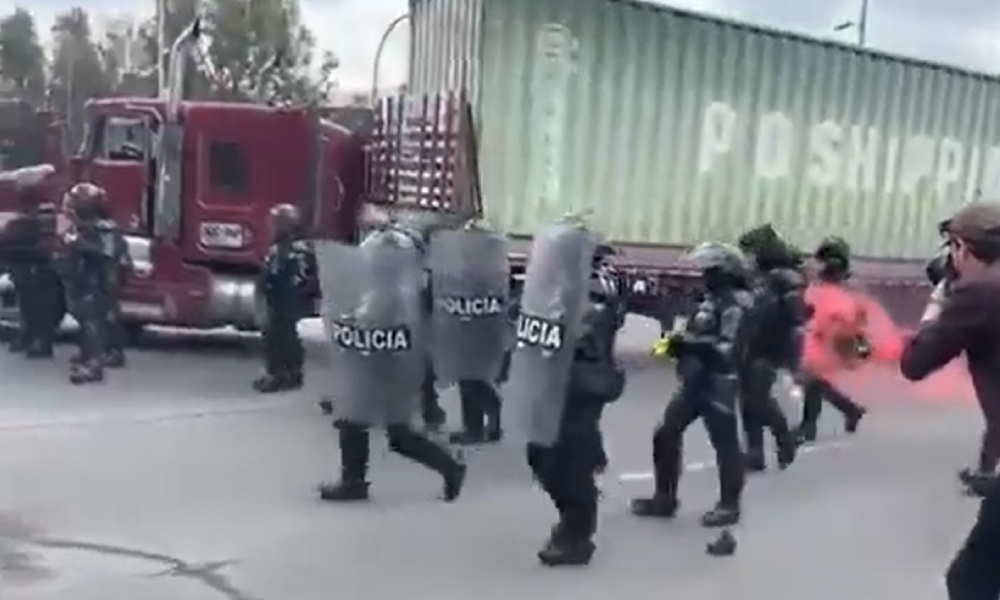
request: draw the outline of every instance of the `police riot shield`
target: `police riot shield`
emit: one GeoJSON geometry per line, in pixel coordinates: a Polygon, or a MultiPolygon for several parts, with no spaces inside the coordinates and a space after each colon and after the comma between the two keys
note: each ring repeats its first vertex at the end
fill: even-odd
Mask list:
{"type": "Polygon", "coordinates": [[[523,435],[525,442],[551,447],[557,440],[568,390],[570,370],[576,344],[584,330],[583,320],[589,302],[589,282],[596,241],[593,233],[578,224],[561,223],[544,228],[535,236],[527,264],[516,327],[516,343],[512,357],[504,404],[506,429],[516,436],[523,435]]]}
{"type": "Polygon", "coordinates": [[[370,426],[383,426],[409,423],[415,413],[426,366],[422,310],[423,269],[419,250],[413,245],[399,245],[388,237],[385,242],[353,247],[330,242],[318,242],[315,249],[322,296],[322,315],[327,334],[331,338],[332,393],[335,419],[370,426]]]}
{"type": "Polygon", "coordinates": [[[465,230],[442,230],[432,235],[429,251],[433,308],[431,315],[431,354],[435,375],[439,382],[447,384],[464,380],[495,381],[498,377],[514,331],[507,314],[510,285],[506,238],[493,232],[469,229],[465,230]]]}

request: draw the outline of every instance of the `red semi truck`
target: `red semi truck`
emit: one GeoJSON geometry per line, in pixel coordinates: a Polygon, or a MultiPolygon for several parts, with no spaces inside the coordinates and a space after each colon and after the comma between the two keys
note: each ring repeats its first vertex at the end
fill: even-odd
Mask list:
{"type": "MultiPolygon", "coordinates": [[[[458,199],[468,197],[461,187],[467,167],[460,141],[471,133],[470,124],[462,96],[443,96],[415,102],[387,101],[377,111],[321,116],[309,107],[187,101],[180,97],[187,57],[197,40],[191,34],[176,43],[169,81],[172,89],[165,99],[113,98],[90,101],[86,108],[88,131],[83,147],[52,180],[49,190],[55,201],[71,181],[91,181],[106,189],[114,219],[123,227],[135,267],[122,289],[123,315],[131,328],[154,324],[198,328],[233,327],[252,331],[260,321],[262,304],[255,292],[256,275],[268,245],[267,216],[274,204],[293,203],[300,208],[311,237],[354,242],[371,219],[382,219],[388,206],[416,221],[462,220],[475,216],[475,207],[458,199]]],[[[8,172],[0,181],[0,216],[11,216],[16,209],[13,182],[17,173],[8,172]]],[[[17,316],[9,277],[0,279],[5,321],[17,316]]]]}

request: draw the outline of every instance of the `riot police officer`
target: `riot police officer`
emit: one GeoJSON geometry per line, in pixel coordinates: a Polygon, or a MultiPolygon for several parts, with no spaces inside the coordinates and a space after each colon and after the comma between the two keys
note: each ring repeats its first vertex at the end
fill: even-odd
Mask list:
{"type": "Polygon", "coordinates": [[[265,373],[253,382],[254,389],[263,394],[297,389],[303,386],[304,350],[298,331],[298,323],[305,313],[308,304],[314,297],[314,286],[316,274],[315,259],[308,241],[304,237],[299,210],[291,204],[280,204],[270,209],[269,220],[271,243],[258,279],[258,287],[266,305],[266,316],[263,331],[265,373]]]}
{"type": "Polygon", "coordinates": [[[41,188],[55,170],[48,165],[12,171],[19,202],[18,212],[0,234],[0,255],[10,267],[20,314],[19,330],[9,346],[12,352],[24,351],[29,358],[52,358],[53,345],[61,314],[60,291],[58,276],[53,263],[53,249],[56,232],[56,206],[45,198],[41,188]]]}
{"type": "Polygon", "coordinates": [[[746,438],[746,467],[753,472],[762,471],[767,467],[764,452],[764,428],[769,429],[774,437],[779,468],[784,469],[795,459],[797,445],[783,411],[772,393],[779,369],[786,369],[796,374],[801,351],[802,330],[809,314],[805,299],[806,279],[801,270],[801,259],[793,248],[778,236],[769,224],[747,231],[739,240],[739,247],[753,259],[755,270],[753,278],[754,330],[748,337],[747,359],[740,374],[740,393],[744,433],[746,438]]]}
{"type": "Polygon", "coordinates": [[[67,191],[62,208],[70,222],[70,228],[62,236],[62,273],[70,312],[79,325],[79,353],[71,361],[70,381],[75,385],[103,381],[106,297],[109,286],[107,279],[111,269],[111,261],[98,227],[99,216],[106,201],[105,190],[91,183],[78,183],[67,191]]]}
{"type": "Polygon", "coordinates": [[[702,524],[707,527],[725,527],[739,522],[745,476],[739,437],[737,408],[738,380],[747,345],[747,333],[752,330],[752,296],[749,290],[747,266],[743,254],[733,246],[717,243],[705,243],[692,250],[688,256],[701,269],[704,293],[699,304],[686,323],[684,330],[669,336],[668,354],[676,358],[681,387],[668,404],[653,437],[653,454],[655,489],[653,497],[633,499],[632,512],[639,516],[672,518],[678,509],[678,484],[683,468],[682,453],[684,431],[699,417],[703,421],[716,454],[721,498],[715,507],[703,515],[702,524]]]}
{"type": "Polygon", "coordinates": [[[121,289],[128,272],[133,268],[126,240],[120,229],[113,219],[108,206],[101,204],[98,208],[98,220],[96,225],[100,234],[108,260],[107,290],[105,295],[104,334],[105,343],[104,366],[111,368],[122,368],[126,363],[125,351],[126,335],[122,318],[121,289]]]}
{"type": "Polygon", "coordinates": [[[542,230],[535,236],[526,273],[517,323],[517,343],[512,357],[505,406],[531,414],[526,457],[533,474],[558,511],[559,519],[537,557],[545,566],[588,565],[596,548],[592,538],[596,532],[598,492],[595,477],[607,464],[600,424],[604,407],[622,396],[626,375],[615,362],[614,349],[619,323],[617,287],[595,264],[595,235],[578,224],[560,223],[542,230]]]}
{"type": "Polygon", "coordinates": [[[319,495],[322,500],[338,502],[367,500],[369,496],[368,472],[370,451],[369,432],[372,427],[385,427],[391,450],[439,473],[443,480],[443,500],[450,502],[459,497],[465,478],[466,466],[445,448],[412,428],[410,422],[414,413],[428,362],[425,333],[427,316],[423,256],[417,240],[398,227],[389,226],[372,232],[357,248],[329,242],[318,245],[316,250],[327,331],[333,342],[331,357],[334,425],[338,432],[341,468],[340,482],[319,485],[319,495]],[[354,286],[344,286],[343,281],[351,281],[354,286]]]}
{"type": "MultiPolygon", "coordinates": [[[[796,436],[799,443],[807,443],[815,441],[818,421],[821,413],[824,400],[832,405],[843,415],[846,432],[855,433],[860,422],[866,413],[865,409],[836,387],[820,373],[805,373],[802,389],[803,393],[803,410],[801,423],[796,430],[796,436]]],[[[850,246],[844,239],[833,236],[825,239],[819,244],[814,254],[814,259],[820,264],[817,276],[819,285],[839,287],[847,285],[851,275],[850,264],[850,246]]],[[[865,358],[870,350],[868,342],[851,336],[848,342],[851,347],[846,351],[856,354],[859,359],[865,358]]],[[[822,323],[810,326],[812,337],[824,334],[822,323]]],[[[815,317],[822,320],[823,315],[819,314],[815,317]]]]}
{"type": "Polygon", "coordinates": [[[432,368],[438,380],[446,384],[456,383],[459,391],[463,430],[450,434],[450,442],[461,445],[472,445],[499,441],[502,435],[500,423],[501,402],[496,387],[511,339],[512,325],[508,317],[510,282],[507,241],[505,236],[493,232],[474,221],[459,229],[442,229],[431,234],[427,258],[430,277],[429,293],[431,298],[431,350],[432,368]]]}

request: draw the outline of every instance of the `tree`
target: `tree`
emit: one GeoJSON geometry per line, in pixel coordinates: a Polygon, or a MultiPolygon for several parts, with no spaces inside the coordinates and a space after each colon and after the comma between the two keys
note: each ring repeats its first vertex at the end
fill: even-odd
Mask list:
{"type": "Polygon", "coordinates": [[[83,108],[88,99],[110,95],[113,90],[112,81],[105,70],[107,60],[106,53],[92,39],[89,17],[82,8],[77,7],[56,16],[52,30],[54,41],[54,54],[51,72],[50,97],[55,108],[66,120],[68,128],[67,134],[71,144],[75,144],[82,140],[85,123],[83,108]]]}
{"type": "Polygon", "coordinates": [[[18,97],[37,103],[44,99],[45,87],[45,55],[38,38],[35,22],[31,14],[23,8],[16,8],[14,12],[0,20],[0,78],[14,93],[18,97]]]}
{"type": "MultiPolygon", "coordinates": [[[[317,57],[315,38],[312,33],[301,21],[298,0],[208,0],[203,15],[207,37],[204,60],[199,66],[201,85],[194,85],[212,97],[229,100],[253,100],[264,98],[268,100],[325,103],[332,89],[333,76],[337,66],[337,59],[329,52],[317,57]]],[[[195,16],[198,4],[193,0],[173,0],[168,8],[166,18],[167,38],[172,41],[195,16]]],[[[146,23],[143,32],[150,54],[155,57],[158,52],[156,20],[146,23]]]]}

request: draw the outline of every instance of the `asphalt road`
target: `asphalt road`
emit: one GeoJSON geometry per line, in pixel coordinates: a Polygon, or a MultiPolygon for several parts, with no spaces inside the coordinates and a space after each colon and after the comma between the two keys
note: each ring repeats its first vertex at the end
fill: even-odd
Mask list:
{"type": "MultiPolygon", "coordinates": [[[[99,385],[75,388],[65,382],[65,346],[55,364],[0,354],[0,598],[7,600],[306,600],[362,598],[373,600],[564,598],[576,600],[660,596],[705,600],[728,598],[903,598],[917,600],[944,598],[941,573],[975,513],[975,502],[959,495],[953,472],[973,457],[980,426],[976,412],[942,381],[932,391],[910,389],[885,372],[859,379],[854,385],[873,410],[857,436],[843,436],[837,416],[825,414],[821,443],[785,472],[756,475],[749,484],[736,557],[712,559],[703,553],[711,534],[696,523],[701,511],[713,503],[716,486],[710,450],[699,426],[689,435],[682,515],[673,523],[638,521],[627,514],[627,498],[650,490],[650,433],[675,383],[667,367],[650,363],[644,356],[657,328],[640,321],[630,321],[621,346],[631,374],[626,396],[608,410],[605,430],[612,462],[605,486],[598,554],[589,569],[547,570],[534,557],[555,516],[540,492],[532,486],[519,448],[508,445],[469,452],[470,473],[465,494],[452,506],[435,501],[441,485],[435,476],[376,447],[372,472],[374,502],[366,506],[332,506],[316,500],[314,484],[336,476],[337,455],[332,430],[313,404],[323,388],[321,343],[311,343],[307,391],[263,398],[248,391],[259,365],[253,344],[243,339],[157,335],[130,355],[130,367],[99,385]]],[[[447,391],[443,403],[457,415],[453,392],[447,391]]]]}

